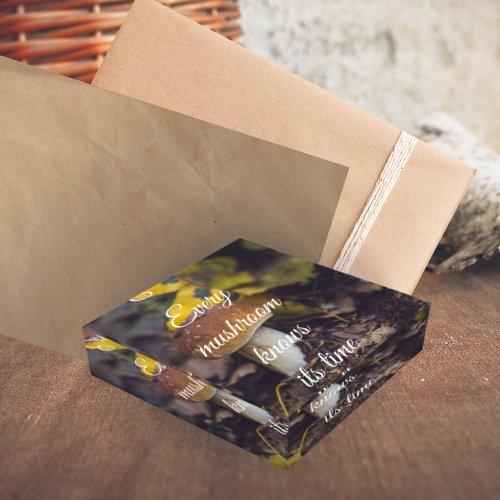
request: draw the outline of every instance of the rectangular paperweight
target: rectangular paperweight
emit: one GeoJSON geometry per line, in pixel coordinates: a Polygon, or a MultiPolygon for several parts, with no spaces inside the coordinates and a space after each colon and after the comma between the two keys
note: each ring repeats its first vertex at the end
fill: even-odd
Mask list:
{"type": "Polygon", "coordinates": [[[290,467],[422,349],[429,308],[427,303],[413,297],[262,246],[245,240],[238,240],[150,288],[83,327],[90,368],[93,375],[284,468],[290,467]]]}

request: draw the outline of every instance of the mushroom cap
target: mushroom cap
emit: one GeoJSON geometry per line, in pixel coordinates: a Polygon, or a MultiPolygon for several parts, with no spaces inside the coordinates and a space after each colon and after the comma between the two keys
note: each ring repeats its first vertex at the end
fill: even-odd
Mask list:
{"type": "Polygon", "coordinates": [[[256,313],[257,305],[243,302],[236,302],[227,308],[221,307],[214,307],[192,323],[182,328],[176,340],[180,349],[193,357],[203,359],[217,359],[232,354],[248,343],[256,330],[273,315],[269,312],[264,316],[256,313]],[[238,322],[239,319],[252,324],[248,325],[242,321],[238,322]],[[209,348],[201,350],[205,345],[209,348]]]}
{"type": "Polygon", "coordinates": [[[179,399],[186,399],[193,402],[202,402],[210,399],[216,394],[216,389],[208,383],[201,380],[188,373],[171,366],[168,366],[154,379],[162,392],[179,399]],[[187,398],[182,395],[183,393],[187,398]]]}

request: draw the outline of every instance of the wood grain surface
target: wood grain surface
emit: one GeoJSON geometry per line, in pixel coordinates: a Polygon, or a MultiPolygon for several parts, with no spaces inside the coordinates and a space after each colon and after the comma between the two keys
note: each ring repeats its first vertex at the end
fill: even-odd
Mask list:
{"type": "Polygon", "coordinates": [[[284,471],[201,430],[90,376],[86,364],[6,337],[0,337],[0,499],[223,499],[421,499],[492,499],[500,496],[498,401],[498,371],[500,308],[500,263],[498,259],[457,274],[424,275],[415,295],[431,302],[431,318],[424,351],[376,393],[289,471],[284,471]]]}

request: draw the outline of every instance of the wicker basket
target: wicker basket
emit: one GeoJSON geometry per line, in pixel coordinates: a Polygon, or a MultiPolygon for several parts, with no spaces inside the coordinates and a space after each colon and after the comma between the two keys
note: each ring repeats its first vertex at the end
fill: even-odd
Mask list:
{"type": "MultiPolygon", "coordinates": [[[[123,21],[132,3],[131,1],[112,0],[0,0],[0,54],[21,61],[87,82],[91,81],[123,21]]],[[[237,0],[156,0],[182,14],[230,39],[234,39],[242,34],[241,27],[234,21],[240,17],[237,0]]]]}

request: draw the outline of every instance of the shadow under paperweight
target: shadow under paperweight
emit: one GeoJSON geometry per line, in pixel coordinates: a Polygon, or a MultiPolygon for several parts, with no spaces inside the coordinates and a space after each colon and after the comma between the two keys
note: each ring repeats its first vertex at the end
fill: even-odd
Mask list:
{"type": "Polygon", "coordinates": [[[237,240],[213,254],[144,291],[83,327],[84,338],[91,371],[93,375],[271,462],[285,468],[290,467],[422,349],[430,304],[413,297],[262,246],[245,240],[237,240]]]}

